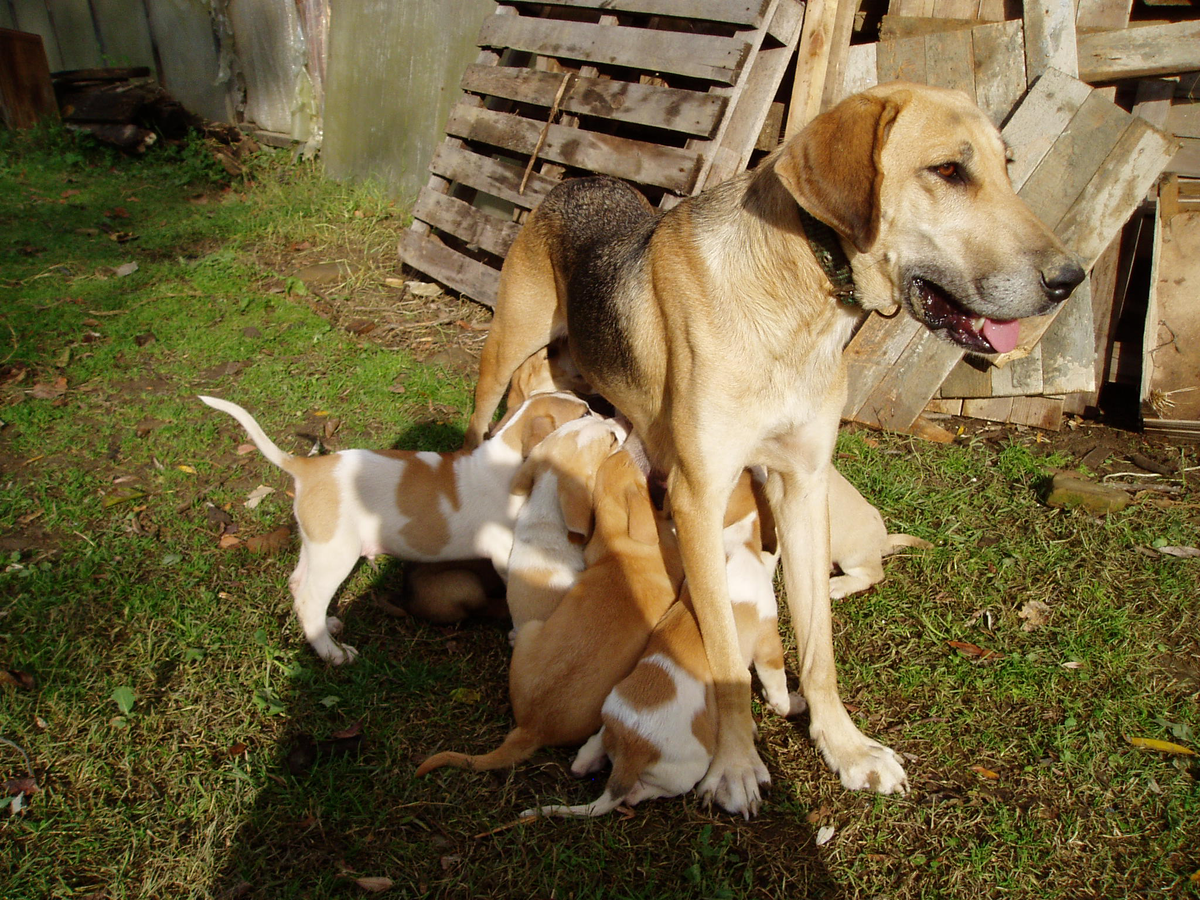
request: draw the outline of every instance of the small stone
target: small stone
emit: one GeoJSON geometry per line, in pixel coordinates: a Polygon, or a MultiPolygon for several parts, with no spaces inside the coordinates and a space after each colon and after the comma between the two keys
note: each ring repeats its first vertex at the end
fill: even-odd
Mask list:
{"type": "Polygon", "coordinates": [[[1054,476],[1046,502],[1051,507],[1067,509],[1082,508],[1096,515],[1102,515],[1123,509],[1129,503],[1129,496],[1125,491],[1090,482],[1068,475],[1059,474],[1054,476]]]}

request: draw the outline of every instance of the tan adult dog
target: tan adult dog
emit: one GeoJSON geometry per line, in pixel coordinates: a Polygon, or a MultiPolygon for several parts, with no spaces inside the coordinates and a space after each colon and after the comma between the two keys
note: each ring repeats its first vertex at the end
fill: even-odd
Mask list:
{"type": "Polygon", "coordinates": [[[753,813],[769,776],[754,747],[749,675],[739,655],[721,544],[722,518],[731,489],[745,466],[766,466],[770,502],[778,524],[791,618],[798,642],[801,688],[811,711],[810,735],[846,788],[904,792],[907,778],[896,753],[859,732],[838,696],[831,627],[828,487],[832,453],[846,390],[842,350],[862,310],[905,310],[927,327],[974,351],[1008,350],[1016,340],[1016,318],[1046,313],[1067,298],[1085,274],[1076,260],[1015,194],[1007,177],[1004,141],[982,112],[963,93],[894,82],[851,97],[817,118],[756,168],[657,215],[635,190],[613,179],[589,178],[561,183],[536,209],[512,246],[502,271],[493,325],[484,349],[467,444],[479,442],[514,371],[526,358],[565,333],[582,375],[631,422],[667,481],[685,569],[718,694],[718,748],[699,791],[731,812],[753,813]],[[840,295],[814,249],[820,229],[801,209],[837,233],[829,255],[846,254],[856,287],[852,301],[840,295]]]}

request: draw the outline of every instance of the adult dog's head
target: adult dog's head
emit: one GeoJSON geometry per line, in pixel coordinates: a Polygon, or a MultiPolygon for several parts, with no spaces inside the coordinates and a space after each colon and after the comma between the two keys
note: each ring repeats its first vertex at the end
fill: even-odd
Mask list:
{"type": "Polygon", "coordinates": [[[773,159],[776,174],[802,207],[842,236],[850,257],[860,301],[866,309],[887,309],[899,304],[928,328],[973,352],[1009,352],[1017,344],[1017,319],[1048,313],[1067,298],[1085,275],[1077,259],[1014,192],[1007,173],[1007,152],[1001,136],[984,114],[964,93],[895,81],[851,97],[814,119],[773,159]]]}

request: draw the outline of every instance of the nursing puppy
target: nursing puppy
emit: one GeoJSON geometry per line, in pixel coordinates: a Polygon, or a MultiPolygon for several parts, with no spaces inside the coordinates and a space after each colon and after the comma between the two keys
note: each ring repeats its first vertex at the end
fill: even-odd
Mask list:
{"type": "Polygon", "coordinates": [[[930,549],[933,545],[919,538],[905,534],[889,534],[878,510],[836,469],[830,469],[829,506],[832,561],[842,574],[830,577],[830,595],[832,599],[842,599],[851,594],[865,590],[885,578],[881,560],[903,547],[930,549]]]}
{"type": "Polygon", "coordinates": [[[594,483],[599,465],[625,440],[626,430],[614,420],[588,417],[562,426],[536,446],[512,482],[512,494],[528,496],[515,521],[513,546],[508,565],[507,601],[515,635],[525,623],[547,619],[584,569],[584,546],[592,532],[594,483]]]}
{"type": "Polygon", "coordinates": [[[676,598],[679,584],[670,577],[659,532],[669,536],[669,528],[660,522],[651,503],[645,476],[628,452],[621,448],[606,458],[597,471],[594,495],[595,528],[585,550],[586,568],[547,620],[528,622],[517,634],[510,669],[510,698],[516,725],[499,748],[481,756],[446,751],[430,757],[416,770],[419,776],[446,765],[477,770],[506,768],[523,761],[543,746],[581,744],[601,726],[601,708],[610,690],[633,669],[655,624],[676,598]]]}
{"type": "Polygon", "coordinates": [[[347,450],[311,458],[293,456],[276,447],[246,410],[228,401],[201,395],[201,401],[236,418],[265,457],[294,478],[294,510],[301,537],[300,559],[289,580],[296,612],[306,637],[319,656],[336,665],[352,661],[358,651],[333,639],[342,622],[326,615],[330,601],[359,558],[387,554],[402,560],[429,561],[488,558],[502,575],[511,550],[513,524],[523,498],[510,496],[510,485],[523,460],[540,440],[562,424],[589,414],[588,404],[571,394],[536,394],[496,434],[473,451],[449,452],[347,450]]]}
{"type": "MultiPolygon", "coordinates": [[[[680,795],[694,788],[711,764],[716,738],[715,693],[703,643],[686,584],[681,597],[659,621],[636,668],[607,696],[602,711],[603,727],[580,750],[571,768],[578,777],[601,769],[606,758],[612,760],[612,772],[602,796],[592,803],[576,806],[547,806],[527,811],[525,815],[600,816],[623,804],[632,806],[643,800],[680,795]]],[[[777,556],[773,526],[763,496],[746,470],[732,494],[723,532],[730,589],[742,657],[747,668],[753,663],[767,701],[781,716],[797,715],[806,708],[802,696],[787,691],[773,580],[777,556]]]]}

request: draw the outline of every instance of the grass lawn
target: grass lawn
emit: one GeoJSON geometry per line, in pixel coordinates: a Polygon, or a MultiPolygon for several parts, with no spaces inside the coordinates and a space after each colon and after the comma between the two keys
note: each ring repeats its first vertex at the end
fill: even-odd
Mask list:
{"type": "Polygon", "coordinates": [[[400,584],[398,563],[361,564],[335,599],[360,661],[334,670],[311,653],[292,616],[286,581],[296,559],[287,478],[256,454],[235,422],[195,400],[209,393],[246,405],[278,444],[295,453],[360,446],[447,450],[461,442],[486,312],[451,299],[413,297],[394,253],[406,212],[377,189],[334,184],[282,151],[252,159],[245,179],[228,184],[196,140],[130,160],[59,134],[0,135],[0,775],[0,898],[316,898],[357,896],[487,898],[1055,898],[1200,897],[1200,770],[1195,757],[1133,745],[1129,739],[1158,739],[1200,750],[1200,562],[1154,549],[1200,546],[1197,451],[1075,421],[1061,436],[973,425],[949,447],[851,429],[842,434],[837,463],[890,523],[937,546],[889,560],[887,581],[835,606],[841,693],[862,728],[905,754],[912,790],[900,799],[843,792],[797,724],[759,710],[759,744],[774,781],[761,815],[749,822],[706,809],[692,797],[643,804],[631,818],[516,824],[516,813],[539,802],[592,800],[605,779],[572,780],[569,748],[546,750],[511,774],[443,770],[418,781],[415,765],[434,750],[491,750],[508,730],[505,624],[482,621],[442,628],[391,613],[400,584]],[[1095,446],[1088,475],[1134,470],[1124,457],[1135,450],[1171,467],[1180,493],[1140,493],[1126,510],[1103,518],[1047,508],[1039,498],[1050,469],[1076,469],[1095,446]],[[316,277],[312,264],[332,262],[335,275],[316,277]]]}

